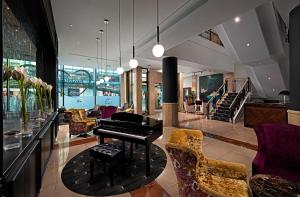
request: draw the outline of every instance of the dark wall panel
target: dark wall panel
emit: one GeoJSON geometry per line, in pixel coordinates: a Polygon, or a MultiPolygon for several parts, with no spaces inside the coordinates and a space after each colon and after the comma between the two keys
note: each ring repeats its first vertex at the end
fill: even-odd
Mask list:
{"type": "Polygon", "coordinates": [[[300,110],[300,90],[299,86],[300,82],[300,76],[299,78],[300,72],[300,5],[299,5],[290,12],[290,21],[289,30],[290,52],[290,103],[291,109],[296,110],[300,110]]]}

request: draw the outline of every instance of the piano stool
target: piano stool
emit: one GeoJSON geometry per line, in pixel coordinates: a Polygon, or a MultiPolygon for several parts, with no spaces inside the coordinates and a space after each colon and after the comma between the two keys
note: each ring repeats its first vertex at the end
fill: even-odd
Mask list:
{"type": "MultiPolygon", "coordinates": [[[[105,143],[103,144],[99,144],[95,146],[90,149],[90,169],[91,179],[90,177],[91,182],[93,182],[94,174],[94,166],[95,160],[100,160],[105,163],[109,165],[110,184],[111,188],[113,185],[114,172],[114,168],[118,165],[123,163],[122,161],[124,158],[123,150],[121,149],[117,146],[112,144],[105,143]]],[[[122,170],[123,172],[123,168],[122,166],[122,170]]]]}

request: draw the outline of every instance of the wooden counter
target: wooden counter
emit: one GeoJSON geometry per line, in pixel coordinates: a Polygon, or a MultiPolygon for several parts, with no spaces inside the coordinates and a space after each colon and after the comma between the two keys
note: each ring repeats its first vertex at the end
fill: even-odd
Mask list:
{"type": "Polygon", "coordinates": [[[280,104],[260,103],[245,103],[244,112],[244,126],[247,127],[254,127],[262,123],[288,123],[288,117],[287,112],[288,106],[286,105],[280,104]]]}

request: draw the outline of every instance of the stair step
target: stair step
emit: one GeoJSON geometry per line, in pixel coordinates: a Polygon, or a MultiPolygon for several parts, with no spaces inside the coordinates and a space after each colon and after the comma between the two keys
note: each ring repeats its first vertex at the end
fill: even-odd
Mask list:
{"type": "Polygon", "coordinates": [[[212,116],[212,119],[215,120],[222,121],[229,122],[229,118],[224,118],[216,116],[212,116]]]}

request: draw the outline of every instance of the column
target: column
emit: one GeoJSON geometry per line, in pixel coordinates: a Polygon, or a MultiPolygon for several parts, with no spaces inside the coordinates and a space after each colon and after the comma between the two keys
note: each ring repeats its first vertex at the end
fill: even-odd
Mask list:
{"type": "Polygon", "coordinates": [[[299,54],[300,48],[300,5],[299,5],[290,12],[289,19],[290,24],[289,25],[289,30],[290,52],[290,108],[288,111],[288,123],[300,126],[300,91],[299,87],[300,81],[300,58],[299,54]]]}
{"type": "Polygon", "coordinates": [[[133,69],[133,85],[134,83],[133,92],[133,99],[134,109],[134,113],[142,115],[143,114],[142,109],[142,68],[138,66],[137,68],[133,69]]]}
{"type": "Polygon", "coordinates": [[[175,57],[167,57],[163,59],[163,80],[162,78],[163,86],[163,121],[164,127],[174,127],[178,126],[178,78],[177,71],[178,73],[177,58],[175,57]]]}

